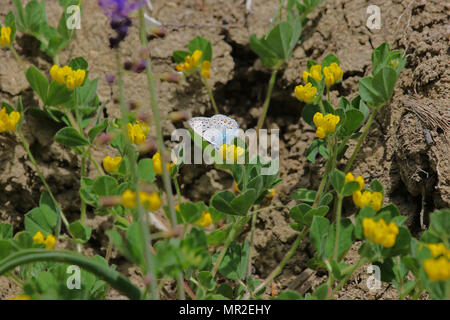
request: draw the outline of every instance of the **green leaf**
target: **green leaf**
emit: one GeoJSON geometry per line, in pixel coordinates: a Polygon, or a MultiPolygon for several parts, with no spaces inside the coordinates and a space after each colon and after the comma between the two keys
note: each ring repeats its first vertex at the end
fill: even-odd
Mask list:
{"type": "Polygon", "coordinates": [[[155,182],[156,174],[154,170],[153,163],[152,159],[147,158],[139,161],[138,166],[138,177],[140,181],[143,180],[148,184],[155,182]]]}
{"type": "Polygon", "coordinates": [[[278,58],[282,60],[286,60],[290,58],[290,53],[291,55],[290,48],[291,40],[293,36],[293,32],[291,24],[285,21],[278,24],[272,29],[267,37],[267,42],[271,49],[276,53],[278,58]]]}
{"type": "Polygon", "coordinates": [[[358,129],[361,125],[364,120],[364,114],[360,111],[356,109],[350,109],[345,112],[345,121],[342,127],[346,135],[347,134],[348,135],[352,133],[358,129]]]}
{"type": "Polygon", "coordinates": [[[12,246],[11,242],[5,240],[1,240],[1,237],[0,239],[0,261],[6,257],[10,254],[12,250],[12,246]]]}
{"type": "Polygon", "coordinates": [[[211,291],[216,287],[216,283],[217,284],[212,275],[211,272],[207,271],[200,271],[198,275],[198,279],[200,284],[208,290],[211,291]]]}
{"type": "Polygon", "coordinates": [[[370,188],[372,191],[379,192],[383,194],[384,194],[384,190],[383,186],[379,180],[377,179],[373,179],[370,184],[370,188]]]}
{"type": "Polygon", "coordinates": [[[79,107],[84,107],[96,97],[97,91],[98,79],[92,80],[92,81],[86,78],[84,83],[81,87],[77,87],[76,90],[77,98],[77,102],[79,107]]]}
{"type": "Polygon", "coordinates": [[[80,135],[76,129],[69,127],[67,127],[62,129],[57,132],[54,138],[55,140],[56,141],[62,144],[70,147],[85,146],[90,145],[90,142],[85,138],[80,135]]]}
{"type": "Polygon", "coordinates": [[[173,52],[173,56],[176,63],[180,64],[185,62],[185,57],[191,54],[191,53],[187,51],[177,50],[173,52]]]}
{"type": "Polygon", "coordinates": [[[342,193],[345,182],[345,176],[343,172],[339,170],[335,169],[331,174],[330,177],[331,183],[338,194],[342,193]]]}
{"type": "Polygon", "coordinates": [[[314,216],[311,226],[310,233],[310,238],[311,242],[318,252],[321,257],[325,252],[330,223],[326,218],[318,216],[314,216]]]}
{"type": "Polygon", "coordinates": [[[0,223],[0,240],[5,240],[12,239],[13,233],[13,229],[11,224],[4,223],[0,223]]]}
{"type": "Polygon", "coordinates": [[[385,42],[378,47],[374,50],[371,56],[372,64],[372,69],[373,67],[372,73],[375,74],[383,67],[387,65],[387,61],[389,60],[389,56],[390,50],[389,45],[385,42]]]}
{"type": "Polygon", "coordinates": [[[355,181],[353,181],[345,183],[344,188],[342,194],[344,197],[352,195],[354,192],[358,191],[360,187],[359,183],[355,181]]]}
{"type": "Polygon", "coordinates": [[[187,202],[179,204],[181,213],[185,222],[188,223],[194,223],[200,219],[202,215],[202,211],[200,207],[200,206],[197,205],[189,202],[187,202]]]}
{"type": "Polygon", "coordinates": [[[7,26],[11,28],[10,42],[11,44],[14,43],[16,32],[16,18],[13,12],[11,11],[9,11],[5,18],[5,26],[7,26]]]}
{"type": "Polygon", "coordinates": [[[253,33],[250,37],[250,46],[253,51],[259,56],[263,63],[266,67],[274,67],[277,62],[277,55],[272,48],[267,45],[264,39],[265,38],[258,39],[253,33]]]}
{"type": "Polygon", "coordinates": [[[303,108],[302,112],[302,116],[303,120],[314,128],[316,128],[316,127],[313,121],[314,114],[321,111],[319,105],[315,104],[306,104],[303,108]]]}
{"type": "Polygon", "coordinates": [[[228,190],[224,190],[217,193],[211,198],[211,205],[217,210],[224,213],[229,214],[235,214],[233,209],[231,206],[231,202],[235,197],[235,196],[232,192],[228,190]]]}
{"type": "Polygon", "coordinates": [[[321,64],[322,66],[322,68],[328,66],[329,66],[333,63],[338,63],[336,64],[340,65],[340,62],[338,58],[333,54],[329,54],[323,59],[321,64]]]}
{"type": "Polygon", "coordinates": [[[47,79],[36,67],[32,66],[26,71],[26,77],[32,89],[36,92],[43,102],[45,105],[47,102],[47,96],[48,88],[49,84],[47,79]]]}
{"type": "Polygon", "coordinates": [[[292,290],[288,290],[281,292],[276,298],[276,300],[303,300],[303,298],[300,293],[297,292],[292,290]]]}
{"type": "Polygon", "coordinates": [[[69,230],[72,235],[76,238],[82,241],[83,243],[88,241],[91,236],[92,229],[93,228],[89,226],[85,226],[79,221],[73,221],[69,226],[69,230]]]}
{"type": "Polygon", "coordinates": [[[300,188],[295,191],[292,197],[292,199],[300,201],[309,202],[314,202],[316,195],[316,191],[300,188]]]}
{"type": "Polygon", "coordinates": [[[256,199],[256,191],[253,189],[248,189],[248,190],[232,200],[230,204],[236,214],[241,215],[246,215],[256,199]]]}
{"type": "Polygon", "coordinates": [[[228,248],[226,253],[219,267],[219,272],[224,276],[232,280],[236,281],[240,279],[240,275],[239,275],[238,271],[240,267],[241,259],[241,248],[239,244],[233,241],[228,248]]]}
{"type": "Polygon", "coordinates": [[[43,6],[35,0],[31,0],[27,5],[25,9],[25,17],[27,29],[31,31],[35,32],[39,29],[41,24],[44,23],[46,24],[46,20],[44,6],[43,6]]]}
{"type": "Polygon", "coordinates": [[[109,196],[116,195],[118,184],[116,179],[110,176],[99,176],[95,181],[92,187],[92,190],[99,196],[109,196]]]}
{"type": "Polygon", "coordinates": [[[383,101],[383,98],[374,86],[372,77],[363,77],[359,82],[359,93],[361,97],[362,100],[368,104],[373,107],[380,105],[383,101]]]}
{"type": "Polygon", "coordinates": [[[329,289],[328,285],[326,282],[315,289],[312,295],[314,297],[319,300],[325,300],[327,296],[329,289]]]}
{"type": "Polygon", "coordinates": [[[108,124],[108,120],[106,119],[104,119],[104,120],[89,130],[88,135],[90,142],[93,143],[98,134],[99,134],[105,130],[107,128],[108,124]]]}
{"type": "Polygon", "coordinates": [[[52,106],[58,106],[66,103],[72,99],[72,97],[73,91],[67,88],[66,86],[55,81],[51,81],[48,91],[47,105],[52,106]]]}
{"type": "Polygon", "coordinates": [[[25,230],[29,232],[29,233],[33,235],[37,233],[38,231],[42,232],[45,236],[49,234],[52,234],[54,229],[56,225],[56,214],[54,219],[47,219],[50,217],[46,217],[46,213],[48,214],[48,211],[45,213],[39,208],[33,209],[25,215],[25,230]],[[54,223],[51,222],[54,221],[54,223]]]}
{"type": "Polygon", "coordinates": [[[390,67],[384,67],[376,73],[373,79],[373,86],[377,92],[381,97],[384,103],[388,102],[392,95],[395,85],[397,78],[397,74],[395,70],[390,67]]]}
{"type": "Polygon", "coordinates": [[[22,32],[25,32],[27,27],[26,25],[26,21],[25,14],[23,9],[21,0],[13,0],[13,3],[16,10],[17,16],[17,21],[16,19],[17,24],[17,28],[22,32]]]}
{"type": "Polygon", "coordinates": [[[88,62],[82,57],[77,57],[72,59],[71,59],[68,65],[74,70],[82,69],[87,71],[88,67],[88,62]]]}
{"type": "Polygon", "coordinates": [[[188,48],[192,54],[195,50],[201,50],[203,53],[200,62],[207,61],[212,61],[212,46],[210,42],[204,38],[200,37],[201,36],[196,36],[194,39],[189,42],[188,47],[188,48]]]}
{"type": "MultiPolygon", "coordinates": [[[[350,219],[345,218],[340,220],[340,230],[339,234],[337,255],[338,261],[342,259],[355,240],[354,227],[350,219]]],[[[331,259],[334,255],[335,240],[336,232],[336,222],[334,222],[330,228],[326,245],[326,256],[331,259]]]]}

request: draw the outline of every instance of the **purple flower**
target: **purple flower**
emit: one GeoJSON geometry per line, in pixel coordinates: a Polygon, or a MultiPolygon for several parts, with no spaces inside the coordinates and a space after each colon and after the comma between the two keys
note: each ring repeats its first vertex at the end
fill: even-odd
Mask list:
{"type": "Polygon", "coordinates": [[[130,12],[141,7],[145,2],[145,0],[98,0],[98,4],[102,9],[106,16],[108,16],[110,20],[110,25],[112,29],[116,31],[118,37],[110,37],[110,48],[116,48],[119,46],[120,42],[124,40],[128,33],[128,30],[132,23],[130,18],[128,16],[130,12]]]}

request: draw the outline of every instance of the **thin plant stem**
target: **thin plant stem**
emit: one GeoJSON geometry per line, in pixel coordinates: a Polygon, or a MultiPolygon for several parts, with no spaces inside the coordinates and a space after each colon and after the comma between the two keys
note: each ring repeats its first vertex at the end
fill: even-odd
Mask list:
{"type": "Polygon", "coordinates": [[[359,139],[355,148],[347,164],[345,169],[345,173],[349,172],[358,152],[368,133],[371,125],[374,120],[376,115],[379,108],[375,108],[369,118],[368,122],[367,122],[363,132],[359,139]]]}
{"type": "MultiPolygon", "coordinates": [[[[151,96],[151,104],[157,136],[157,143],[159,151],[160,152],[163,171],[163,182],[167,197],[172,227],[176,227],[177,223],[176,215],[174,205],[174,198],[172,192],[171,181],[169,173],[165,164],[165,148],[161,124],[161,119],[159,111],[154,81],[154,77],[150,58],[146,58],[146,71],[149,89],[151,96]]],[[[139,8],[139,24],[141,44],[145,47],[149,44],[146,35],[143,9],[139,8]]],[[[178,297],[183,300],[185,296],[183,282],[184,284],[183,276],[181,273],[177,278],[177,283],[178,297]]]]}
{"type": "Polygon", "coordinates": [[[330,296],[327,297],[327,299],[331,298],[342,288],[351,276],[355,270],[362,266],[365,262],[366,264],[366,260],[365,258],[361,258],[350,270],[346,276],[342,279],[340,281],[337,286],[333,289],[330,295],[330,296]]]}
{"type": "MultiPolygon", "coordinates": [[[[144,211],[140,202],[139,196],[139,192],[136,192],[137,202],[138,223],[140,230],[140,234],[143,245],[144,268],[143,272],[145,277],[149,276],[150,280],[151,294],[153,299],[159,300],[159,295],[157,287],[157,280],[154,266],[155,266],[153,253],[151,253],[148,245],[151,244],[151,237],[147,214],[144,211]]],[[[120,107],[122,115],[122,131],[127,145],[131,147],[131,143],[129,140],[127,129],[127,125],[128,113],[126,109],[125,102],[123,76],[123,72],[119,47],[116,50],[116,59],[118,74],[119,97],[120,107]]],[[[126,153],[130,165],[130,169],[136,189],[138,191],[139,186],[137,176],[137,170],[134,147],[129,149],[126,153]]]]}
{"type": "MultiPolygon", "coordinates": [[[[83,198],[82,196],[81,198],[81,216],[80,220],[82,225],[86,224],[85,223],[86,215],[86,203],[83,198]]],[[[81,163],[81,179],[83,179],[85,177],[86,173],[86,159],[87,155],[85,151],[82,156],[81,163]]]]}
{"type": "Polygon", "coordinates": [[[26,72],[26,68],[22,60],[16,51],[13,47],[11,43],[9,46],[9,47],[14,56],[23,69],[24,71],[25,72],[26,72]]]}
{"type": "Polygon", "coordinates": [[[215,100],[211,89],[207,81],[204,77],[201,77],[203,84],[204,84],[207,91],[213,107],[215,113],[218,114],[219,114],[218,108],[215,100]]]}
{"type": "Polygon", "coordinates": [[[251,256],[253,248],[254,239],[254,235],[256,224],[256,220],[258,211],[256,209],[252,214],[251,228],[250,235],[249,251],[248,256],[248,260],[247,273],[246,271],[247,276],[251,275],[252,272],[251,271],[252,261],[251,256]]]}
{"type": "Polygon", "coordinates": [[[277,67],[276,65],[272,71],[272,73],[269,82],[268,90],[263,107],[263,110],[261,115],[258,121],[256,130],[257,132],[261,129],[264,124],[264,123],[270,103],[270,101],[277,74],[279,68],[278,64],[277,67]]]}
{"type": "Polygon", "coordinates": [[[60,219],[62,220],[67,229],[69,233],[70,234],[68,221],[65,216],[61,208],[55,198],[47,182],[34,157],[31,152],[28,144],[26,141],[20,128],[19,129],[18,127],[17,132],[24,148],[28,155],[34,167],[51,198],[55,205],[59,207],[59,212],[58,221],[57,226],[58,224],[58,231],[56,237],[60,236],[59,235],[60,227],[60,219]]]}
{"type": "Polygon", "coordinates": [[[255,294],[268,285],[283,269],[286,264],[290,259],[301,242],[304,236],[306,235],[307,231],[306,226],[300,233],[295,240],[292,246],[286,254],[280,263],[262,283],[257,286],[253,292],[248,292],[244,295],[243,300],[247,300],[248,299],[255,294]]]}
{"type": "Polygon", "coordinates": [[[340,194],[337,195],[338,201],[337,205],[336,224],[336,233],[335,237],[334,256],[334,260],[337,260],[338,252],[339,239],[340,229],[340,223],[342,208],[343,196],[340,194]]]}

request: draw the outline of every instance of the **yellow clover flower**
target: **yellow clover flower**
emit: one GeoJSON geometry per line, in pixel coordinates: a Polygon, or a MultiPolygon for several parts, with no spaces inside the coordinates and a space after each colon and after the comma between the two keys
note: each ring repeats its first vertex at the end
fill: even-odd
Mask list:
{"type": "Polygon", "coordinates": [[[238,158],[239,158],[243,155],[245,151],[243,148],[234,145],[230,145],[224,144],[219,148],[219,155],[221,155],[224,161],[235,163],[237,162],[238,158]]]}
{"type": "Polygon", "coordinates": [[[317,93],[317,88],[313,87],[311,83],[307,83],[305,86],[301,85],[296,86],[295,89],[295,95],[297,99],[303,101],[307,103],[309,103],[313,100],[317,93]]]}
{"type": "Polygon", "coordinates": [[[33,237],[33,243],[38,244],[45,244],[46,249],[48,249],[49,250],[54,248],[56,244],[56,238],[51,234],[49,234],[45,239],[44,236],[39,230],[33,237]]]}
{"type": "Polygon", "coordinates": [[[106,170],[110,172],[117,172],[122,161],[122,157],[121,156],[117,156],[113,158],[109,156],[106,156],[103,160],[103,166],[105,169],[106,170]]]}
{"type": "MultiPolygon", "coordinates": [[[[156,174],[161,175],[162,175],[163,171],[161,156],[162,155],[158,152],[154,154],[154,155],[152,158],[153,163],[153,167],[156,174]]],[[[176,164],[172,163],[166,163],[166,167],[170,175],[171,168],[176,164]]]]}
{"type": "Polygon", "coordinates": [[[343,72],[342,70],[337,63],[333,62],[328,66],[323,68],[323,72],[325,77],[325,83],[328,87],[341,80],[343,76],[343,72]]]}
{"type": "Polygon", "coordinates": [[[201,60],[203,53],[201,50],[195,50],[192,56],[187,56],[186,55],[184,64],[181,64],[177,65],[177,70],[186,74],[190,74],[198,68],[200,60],[201,60]]]}
{"type": "Polygon", "coordinates": [[[57,65],[53,65],[50,71],[50,75],[52,79],[61,84],[65,84],[69,90],[73,90],[74,88],[83,84],[86,76],[86,71],[82,69],[74,70],[69,66],[65,66],[61,68],[57,65]]]}
{"type": "Polygon", "coordinates": [[[321,65],[320,66],[319,64],[311,66],[309,73],[308,71],[304,71],[302,76],[305,83],[308,83],[308,77],[310,76],[317,81],[320,82],[322,78],[322,72],[321,74],[322,68],[321,70],[321,65]]]}
{"type": "Polygon", "coordinates": [[[446,247],[443,242],[435,244],[434,243],[426,244],[425,245],[430,251],[432,256],[435,258],[440,256],[441,255],[450,259],[450,250],[446,248],[446,247]]]}
{"type": "Polygon", "coordinates": [[[446,281],[450,279],[450,262],[447,258],[442,256],[443,257],[441,257],[437,259],[426,259],[424,262],[424,268],[427,274],[428,278],[432,281],[446,281]]]}
{"type": "Polygon", "coordinates": [[[354,202],[357,207],[362,208],[368,205],[372,207],[375,211],[379,211],[381,208],[383,200],[383,195],[379,192],[371,192],[366,190],[362,192],[358,191],[354,192],[352,196],[354,202]]]}
{"type": "Polygon", "coordinates": [[[207,227],[213,223],[212,218],[210,213],[205,211],[202,211],[202,216],[199,220],[194,223],[202,227],[207,227]]]}
{"type": "Polygon", "coordinates": [[[352,173],[350,172],[348,172],[345,177],[345,183],[354,181],[358,182],[359,186],[360,186],[359,189],[360,192],[363,188],[365,183],[363,178],[360,176],[359,176],[355,179],[352,173]]]}
{"type": "MultiPolygon", "coordinates": [[[[155,192],[150,194],[140,190],[139,195],[140,202],[143,207],[152,211],[158,210],[161,206],[161,200],[158,193],[155,192]]],[[[128,189],[122,194],[122,205],[130,209],[137,207],[137,200],[136,193],[128,189]]]]}
{"type": "Polygon", "coordinates": [[[11,39],[10,40],[11,33],[12,31],[10,27],[0,27],[0,46],[6,46],[10,45],[11,39]]]}
{"type": "Polygon", "coordinates": [[[2,108],[0,112],[0,132],[11,131],[15,130],[17,125],[20,120],[20,116],[21,117],[19,112],[14,111],[9,114],[7,113],[6,108],[2,108]]]}
{"type": "Polygon", "coordinates": [[[136,124],[129,123],[127,124],[128,134],[129,138],[131,142],[137,145],[143,144],[144,143],[149,132],[149,127],[145,122],[137,121],[136,124]]]}
{"type": "Polygon", "coordinates": [[[324,116],[323,115],[322,113],[318,112],[314,114],[313,121],[316,126],[317,130],[316,131],[316,136],[321,139],[325,138],[328,134],[334,132],[336,128],[336,126],[339,122],[340,121],[340,117],[332,114],[328,114],[324,116]]]}
{"type": "Polygon", "coordinates": [[[210,78],[210,74],[211,62],[206,60],[204,61],[203,62],[201,68],[201,76],[205,78],[210,78]]]}
{"type": "Polygon", "coordinates": [[[390,222],[388,226],[385,221],[381,219],[377,221],[371,218],[364,218],[362,221],[363,232],[365,237],[372,240],[374,243],[383,245],[385,247],[389,248],[394,246],[396,238],[399,232],[398,226],[394,222],[390,222]]]}
{"type": "Polygon", "coordinates": [[[275,189],[270,189],[269,188],[268,193],[265,197],[271,199],[274,197],[275,197],[276,194],[275,189]]]}

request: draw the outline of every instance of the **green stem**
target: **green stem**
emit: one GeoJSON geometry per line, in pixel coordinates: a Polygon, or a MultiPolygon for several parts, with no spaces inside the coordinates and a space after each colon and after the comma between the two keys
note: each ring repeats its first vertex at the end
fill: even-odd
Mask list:
{"type": "Polygon", "coordinates": [[[17,131],[23,146],[28,155],[30,160],[35,168],[35,169],[39,176],[46,189],[55,205],[59,207],[59,213],[60,213],[58,217],[57,227],[58,233],[54,236],[58,237],[59,235],[61,218],[68,231],[70,235],[69,226],[69,224],[61,208],[55,198],[47,182],[34,157],[31,152],[28,144],[26,141],[20,128],[18,128],[17,131]]]}
{"type": "Polygon", "coordinates": [[[137,205],[137,213],[138,223],[140,230],[140,235],[143,246],[144,267],[143,270],[144,277],[150,277],[150,282],[152,298],[157,300],[159,297],[157,286],[157,280],[155,270],[154,256],[150,251],[149,244],[151,244],[151,237],[147,214],[144,211],[140,202],[139,195],[139,186],[137,176],[137,171],[135,150],[132,146],[128,137],[127,126],[128,112],[125,105],[125,101],[123,77],[123,72],[119,47],[116,51],[116,59],[118,74],[119,99],[122,116],[121,122],[123,134],[128,148],[125,153],[128,159],[130,166],[130,172],[136,189],[137,205]]]}
{"type": "Polygon", "coordinates": [[[214,111],[217,114],[219,114],[218,108],[215,100],[211,89],[207,81],[204,77],[201,77],[202,81],[205,86],[212,104],[214,111]]]}
{"type": "Polygon", "coordinates": [[[109,283],[112,287],[131,299],[140,299],[141,295],[140,290],[121,274],[105,265],[97,262],[85,256],[68,251],[62,251],[34,248],[32,249],[25,249],[10,255],[0,262],[0,275],[21,265],[41,261],[52,261],[76,265],[97,276],[103,280],[109,283]]]}
{"type": "MultiPolygon", "coordinates": [[[[165,157],[165,147],[163,139],[163,134],[161,124],[161,119],[159,111],[154,81],[154,77],[150,58],[146,58],[146,71],[149,89],[151,96],[151,104],[157,136],[157,144],[161,157],[163,172],[163,182],[167,197],[172,227],[176,227],[177,223],[176,215],[174,205],[174,198],[172,192],[171,181],[169,173],[167,169],[165,157]]],[[[145,47],[149,44],[146,35],[143,9],[139,8],[139,24],[141,44],[145,47]]],[[[178,285],[179,297],[184,297],[183,275],[181,275],[178,280],[178,285]]]]}
{"type": "Polygon", "coordinates": [[[257,210],[254,210],[252,214],[251,228],[250,235],[249,251],[248,256],[248,263],[246,275],[248,276],[251,275],[251,271],[252,261],[251,256],[253,248],[254,238],[255,227],[256,227],[257,210]]]}
{"type": "Polygon", "coordinates": [[[345,173],[349,172],[359,150],[367,135],[369,131],[369,129],[372,123],[375,118],[376,114],[379,109],[377,107],[372,113],[370,116],[368,121],[364,129],[363,133],[360,137],[356,146],[351,156],[351,157],[347,163],[345,170],[345,173]]]}
{"type": "Polygon", "coordinates": [[[348,273],[331,292],[330,296],[327,297],[327,299],[332,298],[345,284],[351,276],[355,270],[362,266],[365,262],[366,264],[366,259],[364,258],[360,258],[360,259],[355,265],[351,267],[348,273]]]}
{"type": "Polygon", "coordinates": [[[343,196],[340,194],[337,195],[338,199],[337,207],[336,222],[336,233],[335,237],[334,256],[334,260],[337,260],[338,254],[339,237],[340,231],[340,223],[342,208],[343,196]]]}
{"type": "Polygon", "coordinates": [[[18,62],[21,66],[26,73],[26,68],[22,60],[16,51],[13,47],[11,43],[9,46],[9,47],[11,51],[15,57],[18,62]]]}
{"type": "MultiPolygon", "coordinates": [[[[83,198],[82,196],[81,199],[81,216],[80,221],[83,226],[85,224],[86,216],[86,203],[83,198]]],[[[87,152],[84,152],[82,156],[81,163],[81,179],[83,179],[86,175],[86,162],[87,152]]]]}
{"type": "Polygon", "coordinates": [[[264,123],[269,106],[272,93],[276,78],[277,73],[280,67],[280,65],[276,65],[272,71],[272,73],[269,82],[268,90],[263,107],[263,110],[261,115],[258,121],[256,130],[257,132],[261,129],[264,124],[264,123]]]}
{"type": "Polygon", "coordinates": [[[262,283],[257,286],[253,292],[248,292],[244,295],[243,300],[247,300],[248,299],[255,294],[268,285],[283,269],[286,264],[290,259],[306,234],[308,230],[307,231],[306,226],[302,231],[297,237],[289,251],[286,254],[280,263],[262,283]]]}

